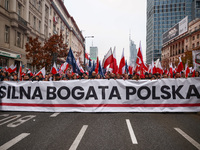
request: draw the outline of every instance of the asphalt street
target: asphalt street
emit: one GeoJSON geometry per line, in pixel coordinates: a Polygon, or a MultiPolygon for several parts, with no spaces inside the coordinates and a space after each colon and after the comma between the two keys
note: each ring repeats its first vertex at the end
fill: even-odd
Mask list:
{"type": "Polygon", "coordinates": [[[0,149],[21,150],[100,150],[195,150],[200,149],[200,115],[196,113],[50,113],[28,112],[0,112],[0,149]]]}

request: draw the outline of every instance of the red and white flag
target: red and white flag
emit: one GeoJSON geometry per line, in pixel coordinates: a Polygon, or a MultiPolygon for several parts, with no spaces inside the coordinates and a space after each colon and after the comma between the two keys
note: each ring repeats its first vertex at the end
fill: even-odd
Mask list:
{"type": "Polygon", "coordinates": [[[193,77],[195,77],[196,67],[196,62],[193,70],[192,78],[193,77]]]}
{"type": "Polygon", "coordinates": [[[42,74],[43,75],[43,79],[44,78],[46,74],[45,67],[44,67],[34,76],[39,76],[39,74],[42,74]]]}
{"type": "Polygon", "coordinates": [[[29,68],[26,69],[28,69],[27,74],[31,74],[30,75],[32,78],[33,74],[29,68]]]}
{"type": "Polygon", "coordinates": [[[128,67],[129,74],[133,75],[133,72],[135,68],[134,64],[130,62],[129,66],[128,67]]]}
{"type": "Polygon", "coordinates": [[[125,72],[125,59],[124,54],[124,50],[123,48],[122,55],[122,56],[120,61],[118,73],[120,74],[124,74],[125,72]]]}
{"type": "Polygon", "coordinates": [[[14,67],[13,63],[8,69],[7,71],[10,73],[18,71],[17,70],[16,64],[14,67]]]}
{"type": "Polygon", "coordinates": [[[137,55],[136,64],[140,65],[142,67],[140,67],[142,71],[144,70],[148,71],[148,69],[144,63],[143,58],[142,50],[141,45],[141,41],[140,44],[137,55]]]}
{"type": "Polygon", "coordinates": [[[52,69],[51,67],[51,72],[53,75],[57,74],[57,68],[55,62],[54,63],[52,69]]]}
{"type": "Polygon", "coordinates": [[[64,72],[65,73],[69,67],[69,64],[66,62],[64,63],[60,66],[59,73],[62,72],[64,72]]]}
{"type": "Polygon", "coordinates": [[[112,50],[110,47],[110,49],[104,57],[102,64],[102,67],[105,68],[113,62],[113,57],[112,50]]]}
{"type": "Polygon", "coordinates": [[[20,61],[20,65],[18,73],[18,78],[21,82],[22,80],[22,73],[23,75],[22,70],[22,65],[20,61]]]}
{"type": "Polygon", "coordinates": [[[99,60],[97,55],[96,68],[95,66],[95,71],[98,75],[99,64],[99,60]]]}
{"type": "Polygon", "coordinates": [[[81,73],[84,73],[84,69],[82,67],[79,62],[79,59],[77,59],[76,63],[77,61],[77,65],[81,73]]]}
{"type": "Polygon", "coordinates": [[[188,74],[190,73],[190,70],[187,63],[185,65],[185,77],[188,78],[188,74]]]}
{"type": "Polygon", "coordinates": [[[4,69],[5,72],[9,72],[8,71],[7,65],[4,69]]]}
{"type": "Polygon", "coordinates": [[[85,58],[88,60],[90,60],[89,55],[88,53],[85,53],[85,58]]]}
{"type": "Polygon", "coordinates": [[[111,68],[113,73],[115,74],[118,73],[118,67],[117,63],[116,54],[115,48],[114,47],[113,54],[113,63],[110,64],[110,68],[111,68]]]}
{"type": "Polygon", "coordinates": [[[176,72],[180,72],[179,73],[183,70],[183,64],[180,56],[179,58],[179,62],[178,67],[176,72]]]}

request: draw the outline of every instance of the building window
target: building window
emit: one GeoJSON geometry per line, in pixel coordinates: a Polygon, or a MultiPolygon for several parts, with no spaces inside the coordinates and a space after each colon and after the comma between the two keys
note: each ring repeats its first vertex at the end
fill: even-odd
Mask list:
{"type": "Polygon", "coordinates": [[[197,42],[197,47],[199,47],[199,42],[197,42]]]}
{"type": "Polygon", "coordinates": [[[6,25],[5,28],[5,43],[9,43],[9,33],[10,29],[9,26],[6,25]]]}
{"type": "Polygon", "coordinates": [[[8,10],[9,8],[9,0],[5,0],[5,9],[8,10]]]}
{"type": "Polygon", "coordinates": [[[34,15],[34,23],[33,26],[35,30],[36,28],[36,17],[34,15]]]}
{"type": "Polygon", "coordinates": [[[18,3],[18,8],[17,12],[20,17],[21,15],[22,11],[21,13],[22,10],[22,7],[20,3],[18,3]]]}
{"type": "Polygon", "coordinates": [[[195,36],[193,36],[193,40],[195,40],[195,36]]]}
{"type": "Polygon", "coordinates": [[[51,28],[51,20],[49,20],[49,28],[51,28]]]}
{"type": "Polygon", "coordinates": [[[21,33],[19,32],[17,32],[17,41],[16,45],[19,47],[21,47],[21,33]]]}
{"type": "Polygon", "coordinates": [[[52,8],[50,6],[50,15],[52,15],[52,8]]]}
{"type": "Polygon", "coordinates": [[[39,24],[38,31],[41,32],[41,21],[39,21],[39,24]]]}
{"type": "Polygon", "coordinates": [[[192,47],[195,48],[195,44],[193,44],[192,47]]]}
{"type": "Polygon", "coordinates": [[[40,12],[41,8],[41,1],[39,1],[38,5],[38,9],[40,12]]]}
{"type": "Polygon", "coordinates": [[[199,39],[199,33],[197,36],[197,39],[199,39]]]}

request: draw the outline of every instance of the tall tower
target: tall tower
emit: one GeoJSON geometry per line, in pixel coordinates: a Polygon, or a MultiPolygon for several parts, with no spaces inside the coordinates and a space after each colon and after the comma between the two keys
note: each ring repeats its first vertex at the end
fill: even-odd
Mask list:
{"type": "MultiPolygon", "coordinates": [[[[189,23],[192,19],[192,5],[193,1],[200,1],[198,0],[147,0],[147,17],[146,34],[147,32],[146,39],[146,61],[149,65],[151,62],[153,58],[154,61],[161,58],[162,38],[162,34],[172,27],[181,20],[185,17],[188,16],[189,23]]],[[[200,3],[195,2],[196,6],[200,3]]]]}
{"type": "Polygon", "coordinates": [[[129,46],[130,52],[129,63],[131,64],[135,64],[137,56],[137,52],[136,45],[135,45],[133,40],[131,40],[131,35],[129,35],[129,46]]]}

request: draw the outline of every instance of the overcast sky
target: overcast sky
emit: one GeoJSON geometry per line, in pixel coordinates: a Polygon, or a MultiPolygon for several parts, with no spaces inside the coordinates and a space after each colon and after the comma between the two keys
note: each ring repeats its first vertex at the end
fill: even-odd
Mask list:
{"type": "Polygon", "coordinates": [[[64,0],[65,5],[70,14],[75,20],[80,30],[82,30],[84,36],[94,36],[94,39],[86,38],[86,51],[89,52],[89,47],[93,45],[98,47],[98,55],[102,61],[104,56],[110,48],[116,46],[116,53],[118,61],[120,60],[123,48],[125,53],[125,59],[129,60],[129,33],[131,33],[131,37],[134,42],[138,48],[140,40],[142,44],[143,56],[145,59],[146,45],[146,0],[64,0]]]}

